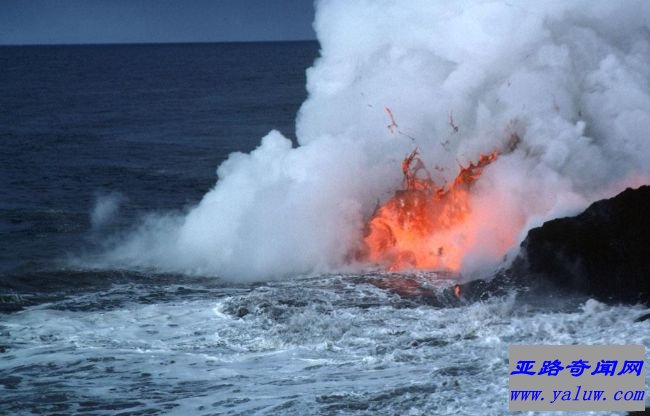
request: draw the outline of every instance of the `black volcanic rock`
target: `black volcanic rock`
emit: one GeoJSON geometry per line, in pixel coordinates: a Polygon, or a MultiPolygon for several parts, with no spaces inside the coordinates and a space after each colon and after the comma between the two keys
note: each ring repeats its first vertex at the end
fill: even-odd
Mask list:
{"type": "Polygon", "coordinates": [[[606,302],[642,303],[650,304],[650,186],[643,186],[637,189],[628,189],[613,198],[596,202],[579,215],[575,217],[557,219],[544,223],[541,227],[530,230],[522,245],[522,251],[509,270],[496,278],[496,283],[502,280],[504,284],[534,286],[544,281],[563,290],[587,295],[606,302]]]}

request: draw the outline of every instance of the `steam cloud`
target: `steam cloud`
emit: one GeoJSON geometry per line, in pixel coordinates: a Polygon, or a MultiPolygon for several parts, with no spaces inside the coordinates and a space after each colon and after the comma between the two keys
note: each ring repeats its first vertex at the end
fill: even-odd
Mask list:
{"type": "Polygon", "coordinates": [[[256,280],[337,269],[348,266],[348,257],[362,238],[364,223],[379,201],[384,202],[401,184],[400,160],[418,144],[423,159],[440,183],[456,176],[459,162],[464,164],[497,148],[504,151],[517,135],[520,143],[487,168],[475,188],[471,204],[476,217],[471,232],[472,243],[462,270],[470,274],[498,264],[503,256],[491,250],[494,241],[508,241],[515,250],[528,228],[552,217],[575,213],[589,203],[650,179],[650,2],[643,0],[574,0],[522,2],[468,0],[448,2],[381,0],[319,0],[315,24],[322,54],[308,73],[308,97],[297,117],[298,148],[276,131],[271,131],[251,154],[234,153],[218,169],[219,181],[186,216],[151,217],[103,256],[103,264],[113,267],[152,267],[160,270],[214,274],[230,279],[256,280]],[[385,105],[393,111],[401,133],[390,133],[385,105]]]}
{"type": "Polygon", "coordinates": [[[111,223],[117,215],[119,211],[120,205],[124,202],[125,198],[121,193],[113,192],[106,194],[98,194],[96,197],[95,204],[90,215],[90,223],[93,231],[98,231],[111,223]]]}

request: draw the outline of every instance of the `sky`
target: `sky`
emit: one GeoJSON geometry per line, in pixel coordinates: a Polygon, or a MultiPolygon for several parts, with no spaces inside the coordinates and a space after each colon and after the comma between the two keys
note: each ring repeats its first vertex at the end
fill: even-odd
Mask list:
{"type": "Polygon", "coordinates": [[[313,0],[56,0],[0,0],[0,44],[63,44],[189,42],[307,40],[315,39],[312,24],[314,12],[313,0]]]}

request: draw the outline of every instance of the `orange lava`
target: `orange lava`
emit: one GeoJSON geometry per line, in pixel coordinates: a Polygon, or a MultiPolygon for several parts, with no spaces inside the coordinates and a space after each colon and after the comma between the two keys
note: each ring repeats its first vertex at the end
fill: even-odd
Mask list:
{"type": "Polygon", "coordinates": [[[462,234],[453,230],[466,229],[472,221],[469,205],[470,188],[479,177],[485,167],[498,157],[497,151],[487,155],[481,155],[477,163],[471,163],[466,167],[461,166],[458,174],[453,182],[447,186],[439,186],[433,181],[420,158],[417,149],[404,159],[402,166],[404,177],[403,189],[399,190],[374,213],[367,225],[367,231],[362,252],[360,256],[363,260],[379,264],[391,271],[410,269],[430,269],[459,271],[468,242],[463,240],[462,234]]]}

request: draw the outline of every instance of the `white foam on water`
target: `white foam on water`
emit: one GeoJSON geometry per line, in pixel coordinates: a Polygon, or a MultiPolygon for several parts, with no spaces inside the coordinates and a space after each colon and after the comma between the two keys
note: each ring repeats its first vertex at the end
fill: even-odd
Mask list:
{"type": "Polygon", "coordinates": [[[353,414],[377,413],[454,415],[459,414],[501,415],[507,412],[507,350],[509,344],[640,344],[650,347],[648,322],[633,322],[648,310],[632,306],[608,306],[592,300],[580,304],[570,312],[546,311],[519,304],[513,296],[454,308],[436,308],[423,304],[404,305],[398,296],[367,284],[350,285],[345,279],[325,278],[318,280],[290,281],[283,285],[257,287],[243,294],[214,299],[176,300],[153,304],[127,302],[110,310],[52,310],[46,305],[6,316],[0,325],[1,343],[9,348],[0,364],[0,374],[21,378],[16,390],[5,388],[1,395],[25,402],[39,394],[38,383],[47,383],[49,391],[68,394],[67,403],[94,401],[131,404],[129,410],[162,409],[173,414],[207,414],[231,411],[235,414],[303,414],[315,412],[353,414]]]}

